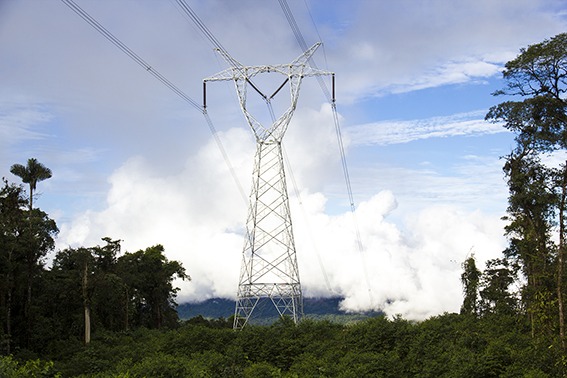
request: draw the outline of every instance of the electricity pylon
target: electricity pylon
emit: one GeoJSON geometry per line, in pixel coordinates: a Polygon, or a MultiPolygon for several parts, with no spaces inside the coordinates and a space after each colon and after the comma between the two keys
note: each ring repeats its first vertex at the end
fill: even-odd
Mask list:
{"type": "MultiPolygon", "coordinates": [[[[204,80],[204,94],[206,81],[234,81],[241,108],[244,115],[255,136],[257,146],[254,163],[253,178],[248,214],[235,312],[234,329],[241,329],[249,322],[261,299],[268,297],[280,316],[290,316],[296,324],[303,314],[303,301],[291,219],[281,143],[297,104],[302,78],[310,76],[332,75],[333,73],[312,68],[308,65],[308,61],[320,44],[318,42],[289,64],[253,66],[244,66],[231,57],[225,50],[218,50],[231,67],[204,80]],[[267,128],[249,113],[247,106],[247,91],[249,85],[266,101],[274,122],[267,128]],[[269,96],[265,95],[252,81],[255,76],[268,73],[284,75],[284,82],[269,96]],[[291,104],[279,118],[275,119],[270,101],[289,83],[291,104]]],[[[206,110],[206,99],[203,106],[206,110]]]]}

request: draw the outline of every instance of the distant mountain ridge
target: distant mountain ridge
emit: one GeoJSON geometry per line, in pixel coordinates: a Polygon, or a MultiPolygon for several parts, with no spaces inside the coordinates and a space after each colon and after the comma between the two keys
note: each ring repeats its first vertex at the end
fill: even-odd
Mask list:
{"type": "MultiPolygon", "coordinates": [[[[179,318],[184,320],[199,316],[210,319],[228,318],[234,315],[235,307],[235,300],[220,298],[212,298],[202,302],[194,303],[185,303],[179,304],[177,309],[179,318]]],[[[380,315],[380,312],[350,314],[340,310],[339,303],[344,299],[340,297],[332,297],[328,298],[304,298],[304,313],[306,317],[317,318],[324,318],[329,317],[334,318],[339,317],[343,317],[350,319],[367,318],[365,317],[380,315]]],[[[277,315],[274,311],[268,311],[264,317],[272,317],[277,315]]]]}

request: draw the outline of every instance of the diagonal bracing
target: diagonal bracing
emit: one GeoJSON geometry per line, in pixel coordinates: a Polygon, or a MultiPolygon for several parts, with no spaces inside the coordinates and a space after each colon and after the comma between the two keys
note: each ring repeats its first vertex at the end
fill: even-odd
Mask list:
{"type": "Polygon", "coordinates": [[[303,314],[303,301],[292,226],[282,149],[282,140],[296,107],[301,83],[304,77],[328,75],[333,73],[311,68],[307,62],[321,43],[317,43],[289,64],[253,66],[244,66],[230,56],[222,49],[217,49],[231,67],[205,79],[205,82],[230,80],[234,82],[242,111],[255,136],[257,145],[254,163],[253,176],[246,230],[236,302],[234,328],[241,329],[253,318],[254,313],[262,299],[268,299],[280,316],[289,316],[297,323],[303,314]],[[247,109],[247,94],[250,88],[259,93],[269,106],[271,101],[285,86],[289,87],[291,103],[285,112],[270,125],[262,125],[247,109]],[[261,74],[278,74],[284,77],[283,83],[272,93],[268,96],[253,83],[253,78],[261,74]]]}

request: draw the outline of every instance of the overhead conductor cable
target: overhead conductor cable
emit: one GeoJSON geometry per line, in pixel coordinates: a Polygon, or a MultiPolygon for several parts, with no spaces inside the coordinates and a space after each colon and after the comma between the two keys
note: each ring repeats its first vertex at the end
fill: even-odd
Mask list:
{"type": "MultiPolygon", "coordinates": [[[[364,275],[368,291],[371,307],[373,307],[373,297],[365,257],[364,250],[358,225],[356,218],[356,208],[353,195],[348,168],[340,126],[338,115],[336,108],[335,89],[335,78],[333,74],[332,79],[332,97],[321,77],[317,77],[319,83],[321,88],[331,105],[339,149],[344,177],[348,194],[356,239],[357,248],[361,255],[364,275]]],[[[300,47],[304,51],[308,48],[303,36],[288,5],[286,0],[278,0],[283,11],[300,47]]],[[[318,68],[311,56],[308,61],[314,68],[318,68]]]]}
{"type": "Polygon", "coordinates": [[[60,0],[97,31],[139,65],[147,72],[151,74],[163,84],[188,103],[197,110],[201,112],[204,116],[210,131],[234,180],[244,201],[247,201],[246,196],[229,158],[216,130],[211,120],[206,111],[206,106],[201,106],[195,101],[181,90],[126,45],[116,37],[83,9],[72,0],[60,0]]]}

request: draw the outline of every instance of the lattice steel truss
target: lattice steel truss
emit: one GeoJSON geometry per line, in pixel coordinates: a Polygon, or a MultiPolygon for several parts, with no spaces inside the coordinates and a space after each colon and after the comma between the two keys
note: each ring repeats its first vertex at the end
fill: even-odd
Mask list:
{"type": "Polygon", "coordinates": [[[205,82],[230,80],[234,81],[243,113],[255,136],[257,144],[255,158],[245,241],[237,295],[234,324],[234,329],[242,329],[252,318],[252,314],[263,298],[268,298],[280,316],[290,316],[296,323],[303,314],[303,301],[292,227],[281,142],[296,108],[302,78],[309,76],[331,75],[333,73],[311,68],[307,62],[321,43],[317,43],[289,64],[254,66],[244,66],[232,58],[223,49],[218,51],[232,67],[205,79],[205,82]],[[247,90],[249,86],[259,93],[270,107],[270,102],[288,83],[290,88],[291,106],[267,128],[250,114],[247,108],[247,90]],[[270,96],[265,95],[252,81],[254,76],[266,73],[276,73],[286,77],[279,88],[270,96]]]}

